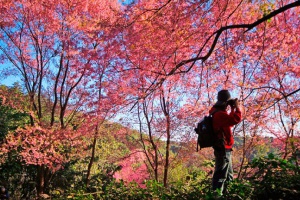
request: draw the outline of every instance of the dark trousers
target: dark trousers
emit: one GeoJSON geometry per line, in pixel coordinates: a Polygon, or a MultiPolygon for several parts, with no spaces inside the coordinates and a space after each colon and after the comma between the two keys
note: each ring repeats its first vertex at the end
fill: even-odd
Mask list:
{"type": "Polygon", "coordinates": [[[221,189],[220,190],[222,194],[224,192],[226,188],[225,184],[233,180],[233,176],[232,159],[232,150],[216,150],[215,148],[214,152],[215,158],[215,169],[214,171],[212,184],[213,190],[221,189]]]}

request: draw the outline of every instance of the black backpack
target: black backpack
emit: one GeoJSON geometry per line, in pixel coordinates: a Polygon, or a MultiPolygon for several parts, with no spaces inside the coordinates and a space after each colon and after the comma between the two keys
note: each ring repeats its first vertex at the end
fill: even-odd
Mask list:
{"type": "Polygon", "coordinates": [[[213,119],[212,121],[213,115],[219,110],[214,110],[209,116],[205,116],[201,121],[197,123],[197,127],[194,129],[196,133],[197,135],[198,133],[197,146],[197,152],[200,145],[200,149],[210,147],[212,147],[217,143],[218,139],[217,134],[214,132],[213,127],[213,119]]]}

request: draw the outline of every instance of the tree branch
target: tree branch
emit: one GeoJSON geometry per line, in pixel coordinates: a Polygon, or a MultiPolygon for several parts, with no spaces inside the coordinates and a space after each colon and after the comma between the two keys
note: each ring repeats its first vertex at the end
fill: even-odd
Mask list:
{"type": "Polygon", "coordinates": [[[199,60],[206,61],[210,56],[214,50],[219,38],[224,31],[232,29],[246,29],[245,33],[251,30],[260,24],[274,17],[279,14],[284,12],[294,7],[300,6],[300,0],[298,0],[290,4],[284,6],[268,14],[254,22],[250,24],[242,24],[230,25],[222,27],[218,30],[216,31],[210,36],[208,38],[204,44],[200,49],[196,57],[186,60],[184,60],[177,64],[166,76],[170,76],[179,73],[185,73],[191,70],[195,63],[195,62],[199,60]],[[202,51],[207,44],[214,36],[214,40],[208,52],[205,56],[199,57],[202,51]],[[183,71],[177,72],[178,69],[184,65],[189,64],[187,63],[192,63],[190,67],[187,70],[183,71]]]}

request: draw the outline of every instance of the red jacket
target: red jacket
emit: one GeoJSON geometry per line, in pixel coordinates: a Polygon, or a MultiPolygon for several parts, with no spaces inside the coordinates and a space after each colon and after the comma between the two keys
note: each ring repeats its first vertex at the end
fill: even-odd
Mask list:
{"type": "MultiPolygon", "coordinates": [[[[231,110],[230,114],[226,113],[228,112],[224,110],[220,110],[214,113],[213,116],[213,127],[215,131],[222,130],[223,130],[224,135],[225,139],[225,149],[231,149],[234,143],[234,140],[232,131],[232,127],[240,122],[242,117],[241,115],[241,111],[238,109],[234,109],[236,110],[231,110]]],[[[209,112],[210,113],[212,113],[216,108],[213,107],[209,112]]],[[[221,138],[223,137],[221,132],[218,133],[219,138],[221,138]]]]}

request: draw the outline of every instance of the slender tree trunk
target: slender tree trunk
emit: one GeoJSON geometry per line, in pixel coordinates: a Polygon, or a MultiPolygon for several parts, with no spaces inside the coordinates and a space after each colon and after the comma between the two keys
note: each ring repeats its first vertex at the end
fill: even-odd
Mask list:
{"type": "Polygon", "coordinates": [[[241,177],[241,172],[242,172],[246,157],[246,139],[245,128],[245,124],[244,119],[242,123],[243,137],[243,141],[242,156],[242,160],[240,164],[239,170],[237,178],[240,179],[241,177]]]}
{"type": "Polygon", "coordinates": [[[36,186],[37,191],[37,195],[39,196],[44,193],[44,167],[43,165],[41,166],[37,166],[37,188],[36,186]]]}
{"type": "Polygon", "coordinates": [[[92,153],[91,158],[88,165],[86,180],[86,187],[90,186],[89,185],[90,179],[91,169],[94,162],[95,155],[96,145],[97,139],[98,129],[98,125],[97,123],[96,128],[93,141],[92,149],[92,153]]]}
{"type": "Polygon", "coordinates": [[[39,196],[44,193],[48,186],[50,181],[50,172],[48,168],[44,165],[40,165],[42,166],[37,166],[37,185],[36,187],[37,191],[37,195],[39,196]]]}
{"type": "MultiPolygon", "coordinates": [[[[246,133],[245,126],[245,122],[243,119],[242,124],[243,141],[242,156],[242,160],[240,164],[239,170],[237,178],[240,179],[241,177],[241,172],[242,172],[246,157],[246,133]]],[[[246,69],[244,65],[243,72],[243,85],[241,89],[241,96],[243,100],[242,103],[243,107],[245,105],[244,98],[244,86],[246,79],[246,69]]],[[[244,111],[243,116],[245,113],[244,111]]]]}
{"type": "Polygon", "coordinates": [[[145,118],[148,131],[149,138],[149,142],[150,142],[152,148],[149,150],[148,150],[143,137],[142,128],[142,122],[140,116],[140,108],[138,105],[138,115],[140,130],[140,139],[143,146],[143,149],[146,156],[148,162],[150,166],[154,173],[154,177],[157,182],[158,180],[158,149],[153,138],[151,122],[152,122],[151,114],[149,114],[148,107],[150,105],[148,105],[145,100],[142,104],[142,111],[145,118]],[[153,152],[152,150],[153,148],[153,152]]]}
{"type": "MultiPolygon", "coordinates": [[[[152,162],[148,159],[153,169],[154,173],[155,180],[158,181],[158,151],[157,146],[154,141],[153,138],[152,134],[151,127],[150,123],[147,123],[149,131],[149,139],[154,152],[154,156],[151,152],[152,160],[153,158],[152,162]],[[152,163],[153,161],[153,165],[152,163]]],[[[145,148],[144,148],[145,150],[147,149],[145,148]]],[[[149,157],[148,154],[147,156],[149,157]]]]}
{"type": "Polygon", "coordinates": [[[154,172],[155,180],[158,181],[158,151],[157,146],[154,141],[152,134],[151,124],[147,116],[147,123],[149,134],[149,139],[154,152],[154,155],[151,153],[153,161],[152,160],[153,164],[151,164],[152,167],[154,172]]]}
{"type": "Polygon", "coordinates": [[[162,88],[161,101],[161,105],[164,115],[166,119],[166,147],[165,152],[166,152],[164,168],[164,176],[163,181],[164,187],[167,187],[168,174],[169,166],[170,145],[171,132],[171,128],[170,124],[171,124],[169,108],[169,99],[166,100],[165,97],[164,91],[162,88]]]}
{"type": "Polygon", "coordinates": [[[167,120],[167,131],[166,129],[167,134],[166,149],[166,153],[164,169],[164,177],[163,181],[164,187],[167,187],[168,172],[169,168],[169,162],[170,146],[170,116],[168,115],[166,116],[167,120]]]}

